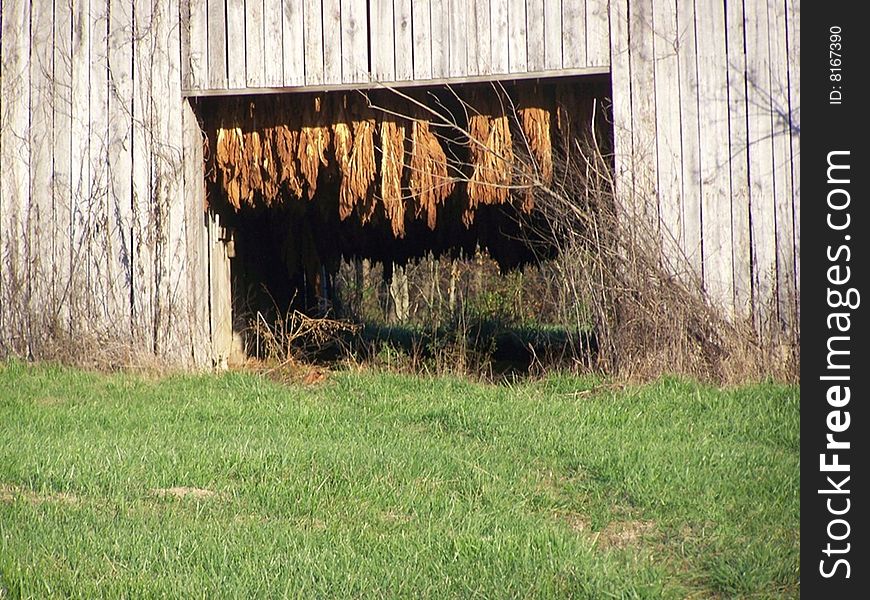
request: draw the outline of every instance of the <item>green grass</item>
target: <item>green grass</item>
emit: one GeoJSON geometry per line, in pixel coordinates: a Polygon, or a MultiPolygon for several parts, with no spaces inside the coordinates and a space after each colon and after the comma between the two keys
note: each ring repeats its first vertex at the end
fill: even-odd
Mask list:
{"type": "Polygon", "coordinates": [[[511,386],[377,373],[337,373],[318,386],[284,386],[251,374],[155,377],[92,374],[64,368],[0,362],[0,589],[9,597],[239,597],[620,598],[797,597],[799,590],[799,398],[797,388],[769,384],[724,391],[675,379],[621,390],[597,385],[596,380],[565,376],[511,386]],[[178,497],[158,491],[178,486],[204,491],[178,497]]]}

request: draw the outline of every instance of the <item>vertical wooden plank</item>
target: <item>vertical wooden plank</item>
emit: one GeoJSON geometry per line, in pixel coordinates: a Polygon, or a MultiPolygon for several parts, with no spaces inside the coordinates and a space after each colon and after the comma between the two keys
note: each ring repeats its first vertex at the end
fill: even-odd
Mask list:
{"type": "Polygon", "coordinates": [[[449,26],[447,14],[449,0],[430,0],[431,43],[432,51],[432,72],[433,78],[443,78],[448,77],[450,72],[449,55],[449,26]]]}
{"type": "Polygon", "coordinates": [[[492,73],[492,62],[491,55],[492,51],[491,34],[491,9],[490,0],[475,0],[469,14],[468,41],[469,47],[468,55],[470,60],[474,59],[474,64],[469,63],[469,71],[479,75],[487,75],[492,73]]]}
{"type": "Polygon", "coordinates": [[[109,197],[109,174],[107,162],[108,144],[108,110],[109,88],[108,53],[108,0],[91,0],[89,7],[90,33],[89,62],[90,66],[89,89],[89,136],[88,157],[90,176],[90,211],[87,228],[90,239],[91,255],[89,261],[91,291],[95,301],[96,318],[110,327],[113,334],[124,335],[128,332],[123,329],[123,322],[118,319],[119,314],[124,314],[123,295],[124,281],[123,264],[115,253],[118,249],[112,242],[112,226],[115,220],[110,212],[109,197]]]}
{"type": "Polygon", "coordinates": [[[246,66],[246,59],[248,51],[246,40],[246,9],[245,0],[226,0],[226,24],[228,87],[232,89],[238,89],[246,87],[247,83],[246,66]]]}
{"type": "MultiPolygon", "coordinates": [[[[263,87],[265,79],[265,41],[264,4],[263,0],[244,0],[244,36],[245,76],[247,88],[263,87]]],[[[234,47],[231,46],[231,54],[234,47]]]]}
{"type": "Polygon", "coordinates": [[[316,85],[324,83],[324,59],[323,48],[324,42],[321,0],[303,0],[304,52],[305,84],[310,85],[316,85]]]}
{"type": "Polygon", "coordinates": [[[133,288],[132,210],[133,200],[132,182],[133,116],[130,104],[134,96],[133,85],[133,12],[131,3],[124,0],[111,0],[109,7],[110,26],[108,44],[108,59],[110,83],[108,101],[108,195],[111,251],[117,262],[121,276],[116,289],[116,303],[118,316],[127,332],[132,328],[132,312],[131,299],[133,288]]]}
{"type": "Polygon", "coordinates": [[[448,0],[448,10],[447,17],[448,21],[449,51],[449,77],[465,77],[468,73],[467,32],[466,20],[468,16],[468,6],[465,0],[448,0]]]}
{"type": "Polygon", "coordinates": [[[793,205],[795,200],[792,184],[791,148],[792,126],[790,111],[789,92],[788,50],[786,4],[784,0],[768,0],[769,24],[770,78],[771,83],[770,94],[773,140],[773,180],[775,199],[776,245],[777,278],[776,282],[778,311],[781,324],[786,332],[795,332],[797,311],[796,304],[795,257],[794,253],[795,243],[793,205]]]}
{"type": "Polygon", "coordinates": [[[208,78],[207,12],[206,5],[207,0],[184,0],[181,4],[181,40],[182,46],[181,61],[183,86],[185,90],[197,90],[206,89],[208,78]]]}
{"type": "Polygon", "coordinates": [[[791,165],[793,198],[795,288],[797,319],[796,327],[800,328],[800,171],[800,138],[799,134],[800,126],[800,5],[798,0],[787,0],[788,48],[789,100],[791,158],[791,165]]]}
{"type": "Polygon", "coordinates": [[[183,182],[181,73],[179,67],[180,40],[178,22],[178,0],[167,0],[159,5],[159,13],[154,21],[155,32],[161,44],[154,56],[155,75],[152,81],[152,90],[154,101],[153,132],[156,142],[153,155],[156,214],[154,225],[158,233],[156,246],[157,272],[157,349],[160,354],[182,364],[189,358],[189,327],[186,286],[187,278],[187,254],[185,224],[185,200],[183,196],[183,182]]]}
{"type": "MultiPolygon", "coordinates": [[[[609,25],[608,4],[607,0],[586,0],[586,42],[587,59],[586,66],[605,66],[609,64],[608,42],[609,38],[609,25]]],[[[650,29],[651,22],[646,20],[645,24],[646,30],[650,29]]],[[[634,7],[630,5],[632,14],[635,12],[634,7]]],[[[642,25],[638,21],[637,26],[642,25]]]]}
{"type": "Polygon", "coordinates": [[[4,0],[2,7],[2,78],[0,84],[3,102],[0,135],[0,224],[0,311],[0,347],[10,343],[15,351],[24,351],[25,322],[23,318],[28,304],[28,290],[26,245],[27,235],[27,219],[30,208],[30,167],[31,157],[29,139],[30,101],[29,79],[30,23],[29,3],[23,0],[4,0]]]}
{"type": "MultiPolygon", "coordinates": [[[[324,83],[331,84],[341,83],[343,63],[341,2],[348,4],[356,0],[323,0],[322,12],[323,32],[323,47],[324,83]]],[[[350,81],[352,58],[348,56],[348,80],[350,81]]],[[[348,31],[351,25],[348,21],[348,31]]]]}
{"type": "Polygon", "coordinates": [[[478,67],[479,60],[478,56],[477,21],[477,10],[479,2],[475,1],[467,3],[464,9],[465,13],[463,19],[465,30],[463,35],[465,40],[466,68],[466,76],[474,76],[479,74],[478,67]]]}
{"type": "Polygon", "coordinates": [[[364,82],[369,80],[369,34],[367,20],[367,5],[366,0],[342,0],[341,13],[341,80],[348,82],[364,82]]]}
{"type": "MultiPolygon", "coordinates": [[[[586,3],[582,0],[562,0],[562,30],[563,34],[562,49],[562,63],[564,68],[575,68],[587,66],[586,3]]],[[[613,32],[622,31],[618,27],[614,27],[613,32]]]]}
{"type": "Polygon", "coordinates": [[[662,225],[662,236],[664,255],[673,272],[679,273],[685,270],[682,261],[682,209],[681,187],[682,155],[680,113],[679,67],[677,52],[679,41],[677,29],[676,0],[653,2],[654,49],[656,124],[657,185],[662,225]]]}
{"type": "MultiPolygon", "coordinates": [[[[636,0],[629,3],[630,12],[629,17],[629,47],[631,66],[632,142],[634,166],[633,170],[636,198],[651,227],[656,227],[658,223],[656,132],[655,79],[653,53],[653,41],[655,33],[652,26],[652,0],[636,0]]],[[[588,25],[595,19],[588,19],[588,25]]]]}
{"type": "Polygon", "coordinates": [[[372,78],[377,81],[393,81],[396,77],[393,0],[371,0],[369,7],[370,13],[369,17],[371,41],[372,61],[372,78]]]}
{"type": "Polygon", "coordinates": [[[491,62],[491,72],[495,74],[503,74],[509,72],[509,49],[510,45],[508,19],[508,0],[490,0],[490,11],[491,15],[490,22],[491,50],[490,54],[491,62]]]}
{"type": "Polygon", "coordinates": [[[40,321],[56,307],[57,299],[52,296],[54,271],[55,267],[52,263],[52,206],[51,179],[53,167],[52,142],[53,121],[51,104],[52,94],[53,50],[53,22],[52,5],[36,2],[31,5],[30,40],[30,124],[29,128],[30,162],[30,207],[26,241],[29,260],[29,316],[36,321],[31,323],[30,334],[37,342],[48,332],[42,329],[40,321]]]}
{"type": "Polygon", "coordinates": [[[186,290],[190,338],[189,342],[191,362],[196,366],[205,366],[209,363],[210,353],[209,343],[208,284],[208,268],[207,229],[205,207],[205,190],[203,144],[201,132],[196,117],[189,100],[184,100],[182,107],[182,121],[184,176],[184,212],[187,273],[186,290]]]}
{"type": "Polygon", "coordinates": [[[544,12],[544,0],[526,0],[527,51],[528,71],[540,71],[544,69],[545,61],[545,35],[544,12]]]}
{"type": "Polygon", "coordinates": [[[704,112],[704,126],[700,128],[701,169],[702,233],[705,290],[713,305],[724,310],[727,315],[733,315],[734,311],[730,173],[729,149],[723,141],[728,139],[729,114],[728,110],[727,59],[725,41],[725,24],[724,3],[716,0],[696,0],[696,28],[699,33],[697,47],[699,103],[704,112]]]}
{"type": "Polygon", "coordinates": [[[750,239],[750,210],[748,170],[746,84],[745,72],[746,64],[744,49],[744,15],[742,2],[727,2],[726,7],[726,34],[728,77],[729,117],[730,179],[731,189],[734,305],[736,318],[745,319],[751,316],[751,271],[752,257],[750,239]]]}
{"type": "Polygon", "coordinates": [[[274,0],[264,0],[263,5],[264,31],[264,85],[268,87],[282,87],[284,78],[283,53],[283,36],[282,32],[283,14],[283,2],[274,0]]]}
{"type": "Polygon", "coordinates": [[[209,235],[209,269],[211,318],[212,354],[213,363],[219,368],[226,368],[231,351],[233,334],[232,327],[231,271],[229,259],[226,254],[226,246],[220,238],[221,222],[219,215],[209,211],[208,215],[209,235]]]}
{"type": "Polygon", "coordinates": [[[628,0],[613,0],[610,5],[612,30],[611,37],[613,114],[614,130],[614,160],[617,202],[625,210],[632,210],[634,190],[633,174],[632,124],[633,118],[631,100],[631,66],[629,47],[628,0]]]}
{"type": "Polygon", "coordinates": [[[299,0],[282,0],[282,33],[283,55],[283,77],[285,86],[297,86],[305,84],[305,46],[302,4],[299,0]]]}
{"type": "Polygon", "coordinates": [[[527,38],[526,15],[526,5],[525,0],[509,0],[508,5],[508,28],[509,50],[508,60],[509,64],[509,72],[513,73],[520,72],[525,72],[527,69],[527,38]]]}
{"type": "Polygon", "coordinates": [[[698,100],[698,84],[694,3],[690,0],[677,0],[677,24],[679,37],[678,50],[682,153],[682,197],[683,251],[695,275],[700,278],[702,277],[700,160],[699,129],[700,118],[698,100]]]}
{"type": "Polygon", "coordinates": [[[132,157],[133,227],[132,236],[133,258],[133,292],[132,296],[133,312],[134,342],[144,350],[155,352],[155,233],[151,216],[154,210],[152,182],[152,88],[152,55],[156,40],[152,24],[151,2],[138,2],[135,6],[134,16],[133,73],[133,136],[132,157]]]}
{"type": "Polygon", "coordinates": [[[413,40],[413,75],[416,80],[432,79],[432,42],[429,0],[412,0],[413,40]]]}
{"type": "Polygon", "coordinates": [[[95,283],[91,281],[91,258],[94,254],[90,232],[94,210],[91,193],[91,180],[89,155],[90,149],[89,141],[90,99],[89,92],[91,68],[90,59],[90,20],[87,0],[72,0],[71,88],[72,107],[71,142],[72,201],[71,246],[72,250],[71,271],[71,312],[74,316],[74,321],[85,330],[97,322],[94,306],[98,293],[95,283]],[[81,295],[79,290],[89,290],[89,294],[81,295]]]}
{"type": "Polygon", "coordinates": [[[776,244],[775,195],[773,183],[773,134],[770,105],[770,62],[768,33],[769,29],[767,0],[746,0],[744,25],[746,34],[747,86],[747,107],[751,227],[753,251],[753,307],[754,321],[759,331],[767,333],[771,318],[775,316],[776,302],[776,244]]]}
{"type": "Polygon", "coordinates": [[[56,3],[54,14],[52,111],[53,125],[52,135],[53,167],[52,181],[53,226],[50,230],[53,243],[53,253],[54,269],[52,297],[57,300],[53,315],[64,329],[70,326],[69,302],[71,263],[71,220],[72,216],[71,161],[72,100],[71,95],[71,50],[72,28],[71,5],[65,2],[56,3]]]}
{"type": "Polygon", "coordinates": [[[413,42],[412,19],[412,0],[395,0],[394,4],[395,40],[395,80],[404,81],[413,79],[413,42]]]}
{"type": "Polygon", "coordinates": [[[207,13],[207,30],[208,58],[207,62],[208,76],[208,85],[210,89],[220,90],[228,87],[227,36],[227,26],[226,19],[227,9],[226,0],[208,0],[207,13]]]}
{"type": "MultiPolygon", "coordinates": [[[[562,28],[562,9],[563,3],[559,0],[544,0],[544,68],[548,70],[557,70],[562,68],[562,43],[563,39],[562,28]]],[[[566,3],[571,3],[571,0],[566,0],[566,3]]]]}

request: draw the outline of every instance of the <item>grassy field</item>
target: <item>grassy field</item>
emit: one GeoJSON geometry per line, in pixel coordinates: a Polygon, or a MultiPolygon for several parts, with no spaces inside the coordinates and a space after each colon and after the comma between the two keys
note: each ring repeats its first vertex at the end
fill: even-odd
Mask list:
{"type": "Polygon", "coordinates": [[[559,376],[509,386],[378,373],[334,373],[319,385],[283,385],[253,374],[153,377],[91,374],[65,368],[0,362],[0,598],[191,597],[638,598],[797,597],[799,592],[799,396],[796,386],[760,385],[725,391],[672,379],[641,387],[615,388],[592,379],[559,376]]]}

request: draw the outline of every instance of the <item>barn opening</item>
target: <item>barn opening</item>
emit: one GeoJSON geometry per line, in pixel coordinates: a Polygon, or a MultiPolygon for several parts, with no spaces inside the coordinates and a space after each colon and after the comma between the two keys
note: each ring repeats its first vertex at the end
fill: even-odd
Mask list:
{"type": "MultiPolygon", "coordinates": [[[[588,77],[400,89],[383,89],[201,98],[196,105],[207,138],[205,150],[208,211],[220,222],[219,234],[229,264],[231,313],[235,359],[263,354],[262,326],[284,321],[291,314],[347,319],[371,326],[371,310],[365,303],[380,307],[384,324],[395,325],[409,321],[408,270],[424,268],[423,282],[443,277],[447,304],[456,305],[456,277],[462,277],[462,264],[474,264],[479,294],[481,277],[509,278],[522,296],[523,281],[516,283],[516,274],[544,268],[558,249],[537,225],[542,197],[535,189],[561,175],[559,160],[593,140],[604,154],[612,148],[609,77],[588,77]],[[367,301],[365,285],[374,288],[367,301]]],[[[530,352],[519,342],[519,353],[530,352]]],[[[432,320],[431,313],[416,320],[432,320]]]]}

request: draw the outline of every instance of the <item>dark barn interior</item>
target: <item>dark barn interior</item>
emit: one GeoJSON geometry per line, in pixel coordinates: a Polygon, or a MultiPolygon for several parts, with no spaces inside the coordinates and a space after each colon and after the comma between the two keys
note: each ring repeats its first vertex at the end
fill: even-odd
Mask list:
{"type": "Polygon", "coordinates": [[[388,283],[394,269],[425,257],[469,259],[480,253],[494,260],[502,274],[551,259],[557,248],[535,232],[541,197],[534,189],[552,183],[555,163],[578,139],[594,139],[605,154],[612,148],[612,127],[609,116],[610,83],[608,78],[575,78],[429,88],[202,98],[196,107],[208,139],[205,151],[208,205],[227,229],[230,245],[234,321],[239,329],[259,312],[267,321],[295,309],[313,316],[335,315],[335,277],[342,263],[364,260],[383,266],[382,275],[388,283]]]}

